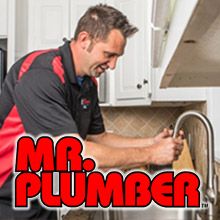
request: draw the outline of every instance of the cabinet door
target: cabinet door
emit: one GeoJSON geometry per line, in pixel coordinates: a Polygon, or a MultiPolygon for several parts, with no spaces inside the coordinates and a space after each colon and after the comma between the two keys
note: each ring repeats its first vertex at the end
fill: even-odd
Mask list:
{"type": "Polygon", "coordinates": [[[153,88],[152,97],[152,101],[159,102],[175,102],[182,101],[180,102],[197,101],[206,101],[207,97],[207,93],[206,88],[200,87],[202,88],[196,87],[198,88],[192,88],[194,87],[189,88],[185,87],[186,88],[169,88],[161,89],[160,87],[161,79],[162,77],[160,73],[160,69],[152,69],[152,82],[153,88]]]}
{"type": "Polygon", "coordinates": [[[143,100],[143,104],[147,104],[146,100],[150,101],[148,98],[148,93],[149,89],[148,80],[149,57],[147,51],[147,43],[149,39],[148,28],[147,23],[148,11],[148,1],[142,0],[123,0],[119,1],[114,1],[116,7],[126,15],[131,23],[138,27],[139,31],[135,35],[128,39],[124,55],[119,59],[118,64],[115,70],[116,100],[131,100],[130,103],[132,106],[132,100],[143,100]]]}
{"type": "Polygon", "coordinates": [[[29,35],[28,33],[29,39],[28,38],[29,46],[29,50],[52,48],[59,46],[63,43],[63,37],[69,37],[69,0],[62,1],[64,0],[33,0],[29,2],[29,35]]]}
{"type": "Polygon", "coordinates": [[[0,10],[1,8],[0,17],[0,38],[2,37],[6,37],[7,35],[7,23],[8,7],[7,2],[9,1],[5,0],[0,0],[0,10]]]}

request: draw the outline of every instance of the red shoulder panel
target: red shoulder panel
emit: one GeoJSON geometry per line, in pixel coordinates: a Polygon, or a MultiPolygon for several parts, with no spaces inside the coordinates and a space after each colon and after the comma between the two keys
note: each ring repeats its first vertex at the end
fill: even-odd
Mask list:
{"type": "Polygon", "coordinates": [[[22,64],[19,72],[18,79],[22,79],[21,78],[25,72],[27,72],[34,60],[40,55],[49,51],[51,50],[39,50],[41,51],[37,51],[32,53],[26,58],[22,64]]]}
{"type": "Polygon", "coordinates": [[[53,69],[56,74],[60,79],[63,84],[65,82],[64,77],[64,72],[63,65],[61,61],[61,56],[57,56],[53,59],[52,63],[53,69]]]}
{"type": "Polygon", "coordinates": [[[13,169],[13,159],[15,146],[15,142],[19,135],[22,135],[25,131],[21,120],[16,107],[15,105],[5,120],[3,125],[1,129],[0,130],[0,138],[1,142],[0,149],[0,159],[1,163],[0,168],[0,187],[1,187],[8,177],[12,171],[13,169]]]}

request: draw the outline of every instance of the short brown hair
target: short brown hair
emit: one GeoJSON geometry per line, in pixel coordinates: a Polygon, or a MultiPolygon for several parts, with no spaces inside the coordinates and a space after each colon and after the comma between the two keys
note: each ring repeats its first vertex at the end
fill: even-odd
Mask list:
{"type": "Polygon", "coordinates": [[[131,36],[138,31],[138,28],[130,24],[126,16],[124,15],[118,10],[112,7],[105,4],[100,4],[89,8],[85,13],[80,19],[78,23],[75,31],[74,40],[77,40],[78,36],[80,32],[84,31],[88,32],[91,38],[94,39],[98,39],[105,40],[112,29],[117,29],[121,32],[125,39],[131,36]]]}

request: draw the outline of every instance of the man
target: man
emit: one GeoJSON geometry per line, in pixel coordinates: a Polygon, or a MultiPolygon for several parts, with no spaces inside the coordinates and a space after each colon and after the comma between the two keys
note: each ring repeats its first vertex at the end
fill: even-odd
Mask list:
{"type": "Polygon", "coordinates": [[[28,211],[12,211],[11,204],[11,187],[14,149],[16,138],[20,135],[27,133],[36,136],[43,134],[49,134],[57,138],[62,135],[67,134],[84,138],[85,154],[96,159],[100,169],[118,168],[125,169],[151,164],[157,164],[164,165],[172,163],[180,155],[182,148],[182,141],[181,136],[175,139],[171,138],[171,131],[166,129],[154,138],[129,138],[107,133],[105,130],[98,102],[96,85],[93,77],[98,77],[108,69],[115,69],[118,57],[123,55],[126,43],[126,39],[136,32],[137,28],[131,25],[123,14],[117,10],[107,5],[98,5],[88,9],[84,16],[80,19],[73,39],[57,49],[32,52],[16,62],[7,75],[0,99],[0,163],[5,165],[0,167],[0,218],[21,219],[56,219],[56,213],[42,208],[36,201],[32,202],[32,208],[28,211]]]}

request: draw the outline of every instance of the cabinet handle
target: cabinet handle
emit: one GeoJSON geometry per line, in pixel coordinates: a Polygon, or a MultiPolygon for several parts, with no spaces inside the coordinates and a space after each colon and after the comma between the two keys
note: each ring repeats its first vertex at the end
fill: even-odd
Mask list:
{"type": "Polygon", "coordinates": [[[62,40],[64,43],[68,41],[69,40],[65,37],[64,36],[62,40]]]}
{"type": "Polygon", "coordinates": [[[137,84],[137,88],[140,89],[142,88],[142,85],[141,84],[137,84]]]}
{"type": "Polygon", "coordinates": [[[146,79],[144,79],[143,82],[143,84],[148,84],[148,80],[146,79]]]}

